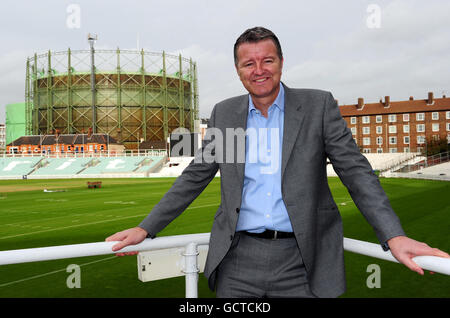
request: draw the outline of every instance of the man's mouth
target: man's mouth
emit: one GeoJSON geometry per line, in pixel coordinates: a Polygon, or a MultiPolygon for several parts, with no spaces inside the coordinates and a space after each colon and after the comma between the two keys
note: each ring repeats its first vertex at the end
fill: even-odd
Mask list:
{"type": "Polygon", "coordinates": [[[255,79],[254,81],[258,83],[261,83],[266,81],[267,79],[268,81],[268,77],[264,77],[264,78],[255,79]]]}

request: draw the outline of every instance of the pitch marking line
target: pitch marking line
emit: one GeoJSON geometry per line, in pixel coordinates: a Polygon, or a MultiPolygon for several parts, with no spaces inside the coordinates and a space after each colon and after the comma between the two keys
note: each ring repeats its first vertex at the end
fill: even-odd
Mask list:
{"type": "MultiPolygon", "coordinates": [[[[30,277],[14,281],[2,284],[0,284],[0,288],[3,287],[18,283],[30,280],[47,276],[60,272],[66,271],[66,268],[65,268],[63,269],[62,269],[46,273],[30,277]]],[[[83,266],[92,264],[116,258],[116,256],[111,256],[113,257],[110,257],[94,261],[86,263],[79,265],[80,267],[83,266]]]]}
{"type": "MultiPolygon", "coordinates": [[[[146,214],[142,214],[124,217],[112,219],[110,220],[105,220],[88,223],[73,225],[62,227],[45,230],[25,233],[14,235],[7,236],[3,237],[0,237],[0,240],[6,239],[23,236],[47,232],[60,230],[64,230],[70,228],[80,227],[85,226],[99,224],[109,222],[113,222],[126,219],[139,217],[146,216],[149,214],[147,212],[146,214]]],[[[218,206],[219,204],[220,203],[216,203],[212,204],[206,205],[192,207],[188,207],[186,210],[194,209],[213,206],[218,206]]]]}

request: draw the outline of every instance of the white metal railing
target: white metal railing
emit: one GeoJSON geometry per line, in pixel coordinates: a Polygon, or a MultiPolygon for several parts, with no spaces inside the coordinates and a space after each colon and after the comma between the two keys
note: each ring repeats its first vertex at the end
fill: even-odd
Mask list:
{"type": "MultiPolygon", "coordinates": [[[[198,256],[197,245],[209,245],[210,233],[181,235],[161,237],[152,239],[146,239],[139,244],[126,247],[119,251],[113,252],[111,247],[118,242],[103,242],[68,245],[47,247],[0,251],[0,265],[14,264],[41,261],[90,256],[112,254],[120,252],[129,252],[136,251],[140,252],[185,247],[185,251],[182,255],[184,258],[184,268],[183,272],[185,276],[187,298],[197,298],[198,294],[198,279],[199,267],[197,257],[198,256]]],[[[390,251],[385,252],[379,244],[372,243],[348,238],[344,238],[344,250],[393,262],[398,262],[392,255],[390,251]]],[[[413,261],[425,270],[443,274],[450,275],[450,259],[432,256],[418,256],[413,258],[413,261]]]]}

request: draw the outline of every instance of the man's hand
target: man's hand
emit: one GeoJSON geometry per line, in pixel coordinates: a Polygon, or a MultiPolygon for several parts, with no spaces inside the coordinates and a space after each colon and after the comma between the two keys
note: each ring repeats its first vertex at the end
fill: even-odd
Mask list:
{"type": "Polygon", "coordinates": [[[420,275],[424,275],[423,269],[414,262],[411,258],[418,256],[435,256],[447,258],[450,258],[449,254],[440,250],[436,248],[432,248],[425,243],[416,241],[405,236],[397,236],[387,241],[392,254],[398,261],[402,263],[410,269],[420,274],[420,275]]]}
{"type": "MultiPolygon", "coordinates": [[[[117,251],[127,246],[141,243],[146,237],[148,233],[143,229],[139,227],[134,227],[136,228],[131,228],[114,234],[105,239],[105,241],[121,241],[113,246],[111,251],[117,251]]],[[[135,255],[139,252],[128,252],[124,253],[116,253],[117,256],[131,255],[135,255]]]]}

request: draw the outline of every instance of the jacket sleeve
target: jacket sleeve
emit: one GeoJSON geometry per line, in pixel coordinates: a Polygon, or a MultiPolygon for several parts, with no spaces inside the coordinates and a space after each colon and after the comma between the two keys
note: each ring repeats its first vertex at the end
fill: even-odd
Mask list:
{"type": "Polygon", "coordinates": [[[337,174],[348,190],[353,200],[360,211],[373,228],[378,239],[382,245],[391,238],[396,236],[405,235],[399,219],[393,210],[387,197],[382,187],[369,162],[360,152],[345,121],[342,117],[337,104],[331,93],[328,93],[325,103],[323,115],[323,130],[325,151],[337,174]]]}
{"type": "MultiPolygon", "coordinates": [[[[207,159],[212,157],[210,152],[207,155],[205,149],[211,152],[212,138],[205,138],[206,142],[203,145],[196,153],[194,158],[191,162],[184,170],[181,175],[177,178],[172,186],[159,202],[152,210],[149,214],[138,226],[148,231],[148,237],[153,237],[184,211],[201,193],[211,181],[217,173],[219,166],[215,161],[207,159]]],[[[212,112],[207,131],[207,135],[214,125],[215,107],[212,112]]]]}

